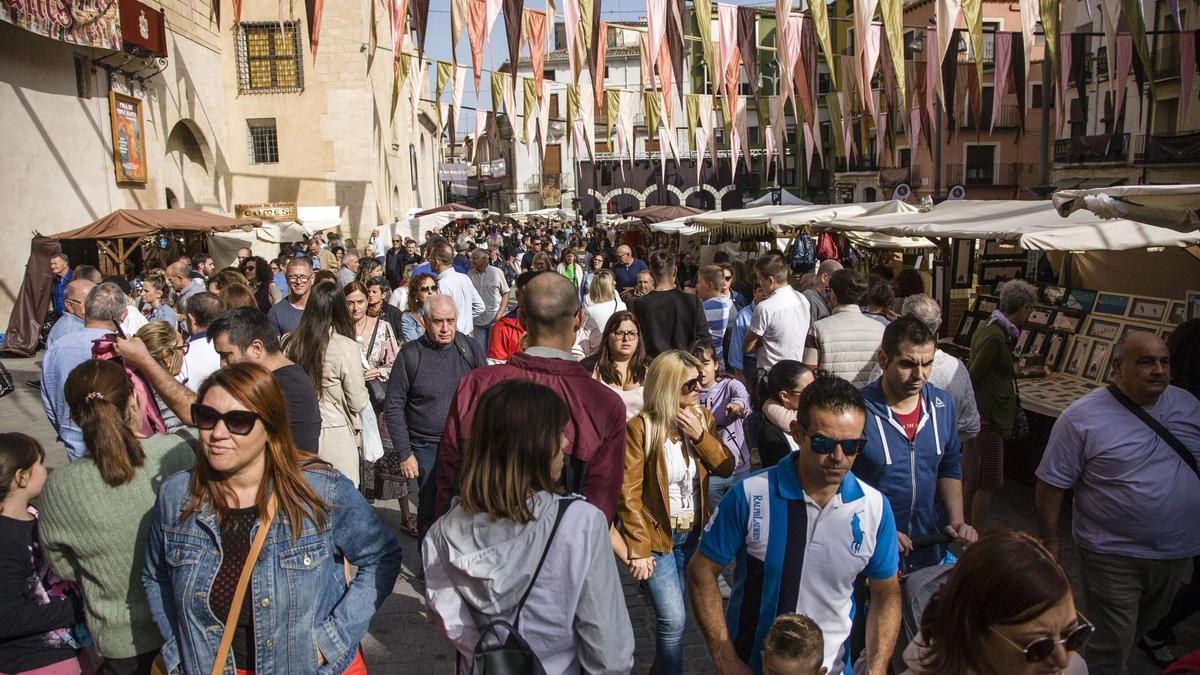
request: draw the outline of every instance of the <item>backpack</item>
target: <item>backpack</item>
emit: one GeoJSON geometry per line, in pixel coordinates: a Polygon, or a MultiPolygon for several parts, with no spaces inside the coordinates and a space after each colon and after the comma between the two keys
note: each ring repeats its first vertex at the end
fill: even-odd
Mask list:
{"type": "Polygon", "coordinates": [[[566,510],[578,497],[559,499],[555,520],[550,535],[531,579],[516,607],[516,611],[512,624],[500,619],[492,620],[478,627],[480,637],[473,651],[472,675],[545,675],[545,671],[537,656],[527,642],[519,633],[521,612],[542,568],[566,510]],[[506,640],[501,641],[497,632],[498,627],[508,632],[506,640]]]}
{"type": "MultiPolygon", "coordinates": [[[[409,348],[406,344],[402,352],[408,383],[408,388],[411,392],[416,376],[419,369],[422,357],[421,350],[416,347],[409,348]]],[[[456,331],[454,338],[453,345],[471,369],[479,368],[473,348],[466,335],[456,331]]],[[[408,344],[414,344],[414,340],[408,344]]]]}
{"type": "Polygon", "coordinates": [[[841,256],[839,248],[833,235],[827,232],[825,232],[820,235],[816,249],[816,257],[822,261],[828,259],[839,260],[841,256]]]}
{"type": "Polygon", "coordinates": [[[817,262],[812,238],[805,234],[798,234],[793,239],[789,247],[790,252],[789,265],[793,272],[802,272],[807,271],[814,267],[817,262]]]}

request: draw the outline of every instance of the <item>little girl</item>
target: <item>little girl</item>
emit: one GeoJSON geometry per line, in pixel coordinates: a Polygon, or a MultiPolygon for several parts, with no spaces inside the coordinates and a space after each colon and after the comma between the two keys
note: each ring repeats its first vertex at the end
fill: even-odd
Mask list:
{"type": "Polygon", "coordinates": [[[18,433],[0,433],[0,583],[0,672],[22,675],[76,675],[86,671],[80,650],[89,640],[82,624],[82,607],[74,586],[53,576],[45,562],[38,542],[37,512],[28,502],[40,496],[47,476],[43,449],[32,437],[18,433]]]}

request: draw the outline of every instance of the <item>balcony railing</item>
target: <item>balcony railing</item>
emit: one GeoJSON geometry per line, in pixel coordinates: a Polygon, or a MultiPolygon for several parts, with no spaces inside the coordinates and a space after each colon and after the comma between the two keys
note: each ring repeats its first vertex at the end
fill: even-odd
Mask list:
{"type": "MultiPolygon", "coordinates": [[[[1154,76],[1156,80],[1180,77],[1180,54],[1179,33],[1158,34],[1158,42],[1154,50],[1154,76]]],[[[1189,33],[1188,39],[1192,39],[1189,33]]]]}
{"type": "Polygon", "coordinates": [[[1138,148],[1135,157],[1137,163],[1150,164],[1200,164],[1200,131],[1179,131],[1181,132],[1138,135],[1138,148]]]}
{"type": "Polygon", "coordinates": [[[979,164],[946,164],[945,181],[949,186],[959,184],[966,186],[1011,186],[1020,185],[1021,163],[1002,163],[993,165],[979,164]]]}
{"type": "MultiPolygon", "coordinates": [[[[992,116],[996,115],[995,128],[1015,129],[1020,127],[1020,117],[1018,105],[1001,105],[998,111],[991,105],[992,101],[982,101],[983,112],[981,128],[985,131],[991,128],[992,116]]],[[[963,117],[961,124],[961,128],[975,128],[974,116],[969,109],[963,117]]]]}
{"type": "Polygon", "coordinates": [[[840,172],[859,172],[878,171],[880,167],[876,157],[857,156],[850,159],[848,163],[845,158],[840,158],[836,159],[836,169],[840,172]]]}
{"type": "Polygon", "coordinates": [[[1056,140],[1054,148],[1054,162],[1061,163],[1124,162],[1128,160],[1130,133],[1084,136],[1056,140]]]}

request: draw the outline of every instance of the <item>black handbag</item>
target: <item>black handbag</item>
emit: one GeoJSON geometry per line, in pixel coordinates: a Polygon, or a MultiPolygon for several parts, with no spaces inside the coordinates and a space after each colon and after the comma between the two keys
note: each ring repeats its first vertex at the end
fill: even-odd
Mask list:
{"type": "Polygon", "coordinates": [[[518,632],[522,609],[539,575],[562,519],[567,509],[576,498],[567,498],[559,500],[556,518],[550,535],[534,573],[518,604],[512,625],[503,620],[493,620],[478,627],[480,636],[475,646],[471,671],[473,675],[545,675],[545,671],[540,661],[527,642],[518,632]],[[507,634],[507,638],[501,642],[497,629],[503,629],[507,634]]]}
{"type": "MultiPolygon", "coordinates": [[[[382,411],[386,402],[387,390],[387,381],[379,379],[367,380],[366,385],[370,402],[375,412],[378,413],[382,411]]],[[[368,359],[373,349],[379,327],[379,323],[383,320],[382,315],[375,322],[367,350],[368,359]]]]}

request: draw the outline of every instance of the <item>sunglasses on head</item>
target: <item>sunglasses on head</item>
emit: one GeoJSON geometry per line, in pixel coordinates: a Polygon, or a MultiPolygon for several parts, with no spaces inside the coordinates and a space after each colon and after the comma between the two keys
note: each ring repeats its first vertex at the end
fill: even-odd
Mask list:
{"type": "Polygon", "coordinates": [[[191,409],[193,422],[199,429],[212,431],[220,420],[224,422],[229,432],[235,435],[246,435],[250,433],[259,419],[258,414],[250,411],[230,411],[222,413],[211,407],[200,403],[194,403],[191,409]]]}
{"type": "Polygon", "coordinates": [[[825,436],[821,434],[811,434],[809,437],[812,451],[817,454],[826,455],[833,453],[836,448],[840,445],[845,456],[852,457],[858,454],[866,444],[866,438],[842,439],[836,439],[825,436]]]}
{"type": "Polygon", "coordinates": [[[1037,663],[1045,660],[1052,655],[1056,646],[1062,644],[1067,652],[1076,652],[1082,648],[1094,632],[1094,626],[1080,615],[1078,619],[1078,624],[1060,639],[1056,640],[1049,636],[1040,637],[1022,646],[1000,632],[993,626],[989,626],[990,630],[1014,647],[1022,651],[1027,662],[1032,663],[1037,663]]]}

